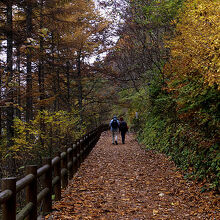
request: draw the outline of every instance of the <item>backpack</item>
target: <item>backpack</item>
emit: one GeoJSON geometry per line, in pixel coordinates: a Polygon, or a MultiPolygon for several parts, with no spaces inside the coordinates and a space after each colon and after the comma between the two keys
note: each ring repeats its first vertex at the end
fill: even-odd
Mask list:
{"type": "Polygon", "coordinates": [[[123,131],[128,131],[127,123],[124,121],[123,120],[120,124],[120,130],[123,131]]]}
{"type": "Polygon", "coordinates": [[[118,123],[116,119],[113,119],[112,123],[111,121],[111,126],[113,129],[117,129],[118,127],[118,123]]]}

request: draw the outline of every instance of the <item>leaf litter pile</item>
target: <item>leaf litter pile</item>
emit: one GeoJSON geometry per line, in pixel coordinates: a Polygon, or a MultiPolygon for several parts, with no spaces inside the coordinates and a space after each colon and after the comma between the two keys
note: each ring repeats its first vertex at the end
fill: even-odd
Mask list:
{"type": "Polygon", "coordinates": [[[126,144],[122,145],[119,137],[119,145],[112,145],[111,132],[104,132],[96,146],[81,166],[67,188],[62,193],[62,200],[53,205],[53,212],[44,219],[110,219],[117,220],[121,219],[126,220],[159,219],[220,219],[219,199],[218,195],[214,195],[212,192],[200,193],[201,189],[199,185],[190,181],[185,180],[182,175],[171,161],[164,155],[151,151],[147,151],[141,148],[132,134],[128,134],[126,138],[126,144]]]}

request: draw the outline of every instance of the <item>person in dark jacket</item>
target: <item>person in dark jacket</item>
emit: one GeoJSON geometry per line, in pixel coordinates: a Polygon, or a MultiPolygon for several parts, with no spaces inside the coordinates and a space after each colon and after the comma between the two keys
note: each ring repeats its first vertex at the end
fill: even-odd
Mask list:
{"type": "Polygon", "coordinates": [[[122,143],[125,144],[125,135],[128,130],[128,128],[127,124],[124,120],[122,116],[120,119],[119,127],[119,131],[121,132],[122,143]]]}
{"type": "Polygon", "coordinates": [[[110,122],[109,127],[110,125],[110,129],[112,132],[112,144],[114,144],[118,145],[117,139],[117,135],[119,128],[119,121],[115,115],[112,120],[110,122]]]}

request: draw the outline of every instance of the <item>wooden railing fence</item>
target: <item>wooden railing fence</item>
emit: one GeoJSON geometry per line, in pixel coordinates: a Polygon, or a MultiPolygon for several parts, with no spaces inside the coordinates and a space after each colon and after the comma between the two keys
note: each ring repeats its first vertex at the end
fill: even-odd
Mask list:
{"type": "Polygon", "coordinates": [[[58,153],[56,157],[52,159],[50,158],[45,158],[43,166],[39,168],[35,165],[31,165],[26,167],[26,176],[21,179],[17,181],[15,177],[7,178],[2,179],[2,191],[0,194],[0,203],[2,207],[2,220],[21,220],[25,219],[32,220],[36,220],[38,217],[38,208],[41,203],[42,208],[42,212],[44,215],[52,211],[52,195],[54,195],[54,200],[57,201],[61,199],[61,188],[65,188],[68,184],[68,180],[70,180],[77,171],[81,164],[88,155],[99,139],[102,132],[108,129],[108,125],[101,125],[101,126],[92,131],[85,135],[79,140],[70,147],[66,148],[66,152],[58,153]],[[19,213],[17,213],[16,206],[16,199],[17,193],[18,193],[25,188],[25,198],[26,204],[19,213]],[[43,189],[38,193],[39,188],[38,181],[40,177],[43,181],[43,189]]]}

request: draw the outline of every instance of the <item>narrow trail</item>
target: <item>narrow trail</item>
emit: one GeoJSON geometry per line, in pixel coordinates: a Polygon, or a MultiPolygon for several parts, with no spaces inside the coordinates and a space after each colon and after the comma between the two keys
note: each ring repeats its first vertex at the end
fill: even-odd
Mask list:
{"type": "Polygon", "coordinates": [[[88,219],[119,220],[166,219],[220,219],[219,207],[217,207],[219,200],[211,193],[201,194],[199,186],[192,182],[185,180],[179,171],[178,172],[174,164],[167,159],[164,155],[149,151],[142,150],[132,134],[127,135],[126,144],[122,145],[119,137],[119,145],[111,145],[111,132],[104,132],[96,146],[81,166],[66,190],[62,192],[62,200],[54,204],[54,211],[44,219],[88,219]]]}

